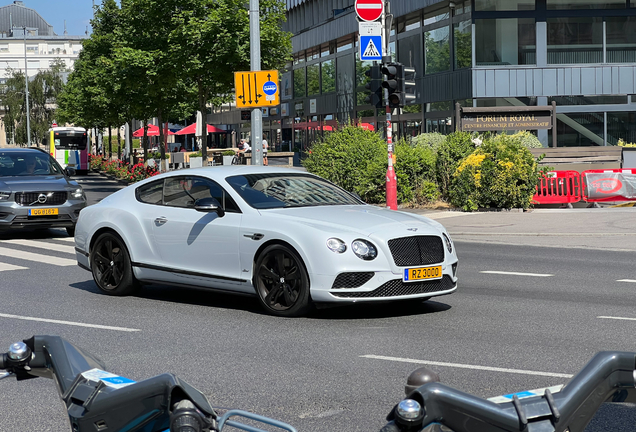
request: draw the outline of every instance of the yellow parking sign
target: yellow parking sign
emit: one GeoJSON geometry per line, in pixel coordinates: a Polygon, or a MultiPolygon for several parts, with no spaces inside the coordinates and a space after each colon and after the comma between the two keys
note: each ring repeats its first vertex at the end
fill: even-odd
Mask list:
{"type": "Polygon", "coordinates": [[[266,106],[274,106],[280,103],[279,98],[278,71],[275,70],[261,71],[234,72],[236,100],[237,107],[242,108],[250,108],[266,106]]]}

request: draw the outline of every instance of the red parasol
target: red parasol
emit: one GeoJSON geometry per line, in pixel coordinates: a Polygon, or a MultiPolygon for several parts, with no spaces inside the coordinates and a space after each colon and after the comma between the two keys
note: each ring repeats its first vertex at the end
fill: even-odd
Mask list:
{"type": "MultiPolygon", "coordinates": [[[[196,131],[196,127],[197,127],[196,123],[194,123],[176,132],[176,135],[194,134],[196,131]]],[[[207,132],[210,133],[227,133],[227,131],[208,124],[207,127],[207,132]]]]}
{"type": "MultiPolygon", "coordinates": [[[[158,136],[160,135],[160,131],[159,127],[151,124],[149,126],[148,124],[148,129],[147,136],[158,136]]],[[[133,137],[142,137],[144,131],[143,127],[133,132],[133,137]]],[[[168,135],[174,135],[174,133],[169,130],[168,131],[168,135]]]]}

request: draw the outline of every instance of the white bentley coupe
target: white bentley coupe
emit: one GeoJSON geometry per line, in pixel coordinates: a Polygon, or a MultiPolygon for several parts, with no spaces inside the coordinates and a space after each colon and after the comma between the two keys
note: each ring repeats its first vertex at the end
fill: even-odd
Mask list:
{"type": "Polygon", "coordinates": [[[457,286],[457,256],[452,240],[442,225],[426,217],[365,204],[356,196],[315,175],[289,168],[242,166],[226,166],[171,171],[131,185],[82,210],[74,232],[78,265],[92,273],[95,283],[103,292],[113,295],[130,295],[142,284],[159,283],[184,287],[201,287],[256,295],[265,309],[272,314],[282,316],[304,315],[314,303],[343,303],[405,300],[420,301],[454,292],[457,286]]]}

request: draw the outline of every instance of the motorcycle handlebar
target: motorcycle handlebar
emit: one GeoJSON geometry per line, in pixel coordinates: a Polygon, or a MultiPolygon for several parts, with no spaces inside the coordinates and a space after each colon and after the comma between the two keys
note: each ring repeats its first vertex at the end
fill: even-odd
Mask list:
{"type": "Polygon", "coordinates": [[[172,432],[220,432],[224,425],[247,431],[266,432],[250,425],[228,420],[229,417],[240,416],[290,432],[297,432],[293,427],[282,422],[237,410],[229,410],[223,417],[219,417],[203,394],[190,385],[171,374],[163,374],[138,382],[109,373],[101,360],[58,336],[34,336],[30,339],[13,344],[7,354],[0,354],[0,369],[4,369],[19,380],[43,377],[54,379],[61,397],[66,406],[72,430],[78,432],[101,430],[118,430],[152,432],[165,432],[168,428],[172,432]],[[118,391],[125,386],[127,391],[118,391]]]}
{"type": "MultiPolygon", "coordinates": [[[[214,423],[206,421],[208,417],[215,420],[216,414],[205,396],[193,387],[171,374],[164,374],[139,382],[135,382],[108,372],[101,360],[57,336],[35,336],[24,341],[25,353],[21,358],[12,354],[14,346],[23,345],[19,343],[12,346],[8,353],[1,356],[0,366],[15,375],[18,380],[42,377],[54,379],[60,394],[66,406],[72,428],[78,432],[98,430],[118,430],[162,432],[168,428],[172,417],[172,407],[175,400],[188,401],[194,408],[188,412],[190,417],[200,416],[199,423],[208,428],[214,423]],[[124,386],[128,388],[126,392],[117,392],[124,386]]],[[[194,431],[177,423],[177,431],[194,431]]],[[[209,430],[201,428],[197,431],[209,430]]]]}
{"type": "MultiPolygon", "coordinates": [[[[560,432],[564,431],[577,432],[583,431],[603,402],[636,402],[636,353],[624,352],[600,352],[559,392],[552,394],[548,388],[543,394],[530,396],[513,394],[505,396],[510,402],[497,403],[468,394],[436,382],[425,384],[411,393],[408,399],[416,401],[420,406],[421,422],[417,425],[416,431],[435,423],[439,423],[457,432],[462,432],[470,430],[520,432],[529,430],[546,430],[560,432]]],[[[399,403],[386,418],[399,427],[400,431],[413,430],[413,413],[400,408],[399,403]]]]}

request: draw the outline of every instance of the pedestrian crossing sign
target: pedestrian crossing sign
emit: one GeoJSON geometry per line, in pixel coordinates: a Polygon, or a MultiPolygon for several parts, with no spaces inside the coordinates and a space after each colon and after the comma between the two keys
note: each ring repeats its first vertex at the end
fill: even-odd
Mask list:
{"type": "Polygon", "coordinates": [[[377,60],[382,60],[382,36],[366,36],[360,35],[360,60],[364,61],[377,60]]]}

